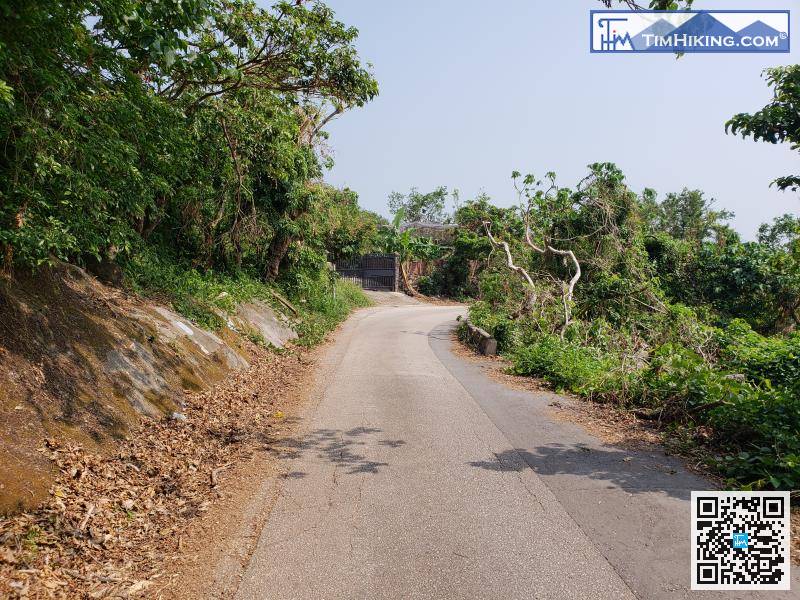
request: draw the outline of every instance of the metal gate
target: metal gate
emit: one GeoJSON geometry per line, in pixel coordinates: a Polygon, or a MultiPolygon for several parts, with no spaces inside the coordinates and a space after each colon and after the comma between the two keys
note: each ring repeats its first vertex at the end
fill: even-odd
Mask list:
{"type": "Polygon", "coordinates": [[[359,285],[364,289],[386,291],[398,291],[398,278],[399,264],[397,255],[391,254],[368,254],[355,259],[336,261],[335,268],[342,278],[353,282],[359,285]]]}

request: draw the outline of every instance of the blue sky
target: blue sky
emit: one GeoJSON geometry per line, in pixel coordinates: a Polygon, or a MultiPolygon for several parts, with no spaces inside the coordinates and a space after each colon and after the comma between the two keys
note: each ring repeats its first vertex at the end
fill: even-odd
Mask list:
{"type": "MultiPolygon", "coordinates": [[[[678,60],[670,55],[597,55],[588,52],[588,10],[603,8],[596,0],[327,0],[341,20],[360,29],[358,47],[363,59],[372,62],[381,90],[380,96],[366,107],[347,113],[329,126],[336,165],[326,178],[330,183],[355,189],[363,207],[385,214],[388,194],[415,186],[424,192],[440,185],[459,189],[463,201],[484,189],[497,204],[508,206],[516,201],[509,174],[514,170],[539,174],[555,170],[561,185],[574,185],[586,172],[587,163],[612,160],[623,169],[633,190],[654,187],[661,195],[686,187],[703,189],[720,206],[735,212],[734,226],[750,239],[760,223],[786,212],[800,212],[800,196],[768,187],[774,177],[800,171],[800,155],[785,146],[774,146],[724,134],[724,121],[735,113],[758,110],[771,96],[759,74],[765,67],[798,62],[798,53],[761,55],[688,55],[678,60]]],[[[697,9],[800,9],[796,0],[696,1],[697,9]]],[[[796,14],[792,13],[792,30],[799,31],[796,14]]]]}

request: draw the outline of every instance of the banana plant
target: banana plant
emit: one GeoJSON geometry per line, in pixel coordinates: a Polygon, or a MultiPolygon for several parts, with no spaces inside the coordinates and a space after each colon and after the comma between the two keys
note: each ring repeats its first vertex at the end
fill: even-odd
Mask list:
{"type": "Polygon", "coordinates": [[[405,208],[400,208],[395,215],[390,227],[382,229],[382,248],[384,252],[397,254],[399,258],[401,276],[406,289],[413,295],[419,295],[408,278],[406,266],[407,262],[413,260],[430,260],[440,257],[442,248],[432,240],[428,238],[413,235],[411,230],[400,231],[400,226],[405,215],[405,208]]]}

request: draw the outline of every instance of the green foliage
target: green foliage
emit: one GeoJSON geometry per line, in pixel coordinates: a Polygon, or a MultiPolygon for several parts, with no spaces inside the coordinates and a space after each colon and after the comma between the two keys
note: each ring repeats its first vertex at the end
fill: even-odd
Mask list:
{"type": "Polygon", "coordinates": [[[800,334],[796,333],[786,336],[765,337],[753,331],[747,323],[742,320],[734,320],[723,330],[717,334],[720,351],[720,361],[727,368],[737,373],[742,373],[751,383],[782,389],[800,398],[800,334]]]}
{"type": "Polygon", "coordinates": [[[675,238],[666,232],[656,231],[645,237],[644,246],[653,269],[654,274],[658,279],[659,284],[667,296],[677,301],[688,302],[692,296],[688,293],[691,288],[690,276],[696,256],[696,247],[689,241],[675,238]]]}
{"type": "Polygon", "coordinates": [[[725,373],[717,370],[697,353],[678,344],[669,343],[660,347],[654,352],[649,368],[642,373],[644,385],[643,401],[648,404],[662,408],[672,415],[681,415],[696,414],[710,406],[730,403],[750,388],[747,384],[731,378],[727,378],[725,373]]]}
{"type": "Polygon", "coordinates": [[[318,343],[355,308],[369,305],[369,301],[360,288],[348,282],[332,278],[326,266],[313,257],[289,271],[293,276],[278,284],[264,282],[242,272],[231,274],[209,271],[200,271],[180,262],[169,249],[148,247],[136,253],[124,263],[125,283],[134,291],[170,304],[179,313],[206,328],[217,329],[224,325],[228,315],[234,314],[238,305],[255,299],[262,300],[284,313],[285,308],[276,301],[273,292],[287,296],[300,311],[295,324],[300,335],[299,344],[313,345],[318,343]]]}
{"type": "Polygon", "coordinates": [[[412,187],[408,194],[393,192],[389,195],[388,204],[391,214],[396,215],[402,210],[404,215],[403,219],[409,222],[427,222],[444,223],[447,219],[445,208],[448,188],[441,186],[430,192],[424,194],[412,187]]]}
{"type": "Polygon", "coordinates": [[[430,238],[414,235],[414,230],[409,228],[402,230],[400,226],[406,214],[406,207],[400,207],[397,211],[391,226],[385,226],[379,229],[377,240],[377,247],[381,252],[397,254],[402,262],[413,260],[432,260],[440,257],[444,250],[440,245],[430,238]]]}
{"type": "Polygon", "coordinates": [[[742,485],[752,489],[769,488],[784,490],[793,490],[800,487],[800,399],[799,395],[764,387],[750,389],[749,393],[738,396],[730,403],[711,412],[708,421],[715,432],[719,444],[726,453],[715,463],[721,472],[731,479],[732,483],[742,485]]]}
{"type": "Polygon", "coordinates": [[[784,249],[791,251],[797,245],[800,238],[800,217],[789,214],[785,214],[775,218],[772,223],[765,223],[760,226],[758,232],[758,242],[765,245],[774,250],[784,249]]]}
{"type": "MultiPolygon", "coordinates": [[[[756,113],[740,113],[732,117],[725,125],[726,131],[735,134],[740,134],[744,137],[750,137],[755,141],[762,141],[774,144],[788,142],[793,150],[800,150],[800,112],[797,108],[800,101],[800,65],[788,65],[766,69],[764,75],[768,85],[773,88],[773,97],[770,103],[756,113]]],[[[773,182],[780,190],[790,189],[796,192],[800,187],[800,175],[788,175],[777,179],[773,182]]]]}
{"type": "Polygon", "coordinates": [[[168,248],[151,247],[144,247],[122,263],[126,283],[133,291],[171,304],[176,311],[203,327],[217,329],[223,326],[225,314],[234,314],[237,304],[258,298],[272,302],[270,286],[245,274],[228,274],[212,271],[201,271],[181,262],[168,248]]]}
{"type": "MultiPolygon", "coordinates": [[[[679,408],[694,421],[710,426],[714,443],[724,454],[715,461],[715,466],[738,484],[753,488],[773,487],[777,489],[795,489],[800,480],[800,396],[792,392],[774,388],[765,380],[757,375],[748,381],[715,368],[697,354],[676,346],[663,346],[656,354],[652,364],[643,377],[646,402],[662,410],[675,411],[679,408]],[[758,384],[751,382],[759,379],[764,383],[758,384]]],[[[744,363],[749,363],[753,358],[743,357],[744,363]]]]}
{"type": "Polygon", "coordinates": [[[694,303],[708,303],[725,318],[740,317],[746,319],[754,328],[766,333],[782,332],[794,327],[798,321],[797,311],[800,306],[800,254],[795,250],[773,249],[766,245],[752,242],[725,245],[725,247],[705,246],[699,251],[691,268],[692,287],[686,289],[693,295],[689,299],[694,303]]]}
{"type": "Polygon", "coordinates": [[[800,334],[794,333],[800,305],[797,219],[787,215],[760,229],[758,242],[742,242],[725,222],[729,215],[714,208],[701,192],[685,190],[659,201],[651,189],[639,196],[628,190],[621,172],[612,164],[591,164],[589,175],[573,189],[558,187],[551,173],[544,184],[534,177],[515,174],[516,186],[530,210],[528,221],[536,250],[524,243],[524,225],[498,209],[478,203],[464,207],[466,235],[481,231],[475,224],[489,221],[498,238],[508,241],[515,263],[526,268],[534,283],[532,287],[509,270],[503,250],[486,252],[485,267],[478,275],[478,300],[470,306],[470,320],[496,336],[500,350],[511,359],[514,373],[540,377],[558,388],[598,400],[639,407],[675,427],[694,432],[693,442],[705,444],[713,466],[739,487],[791,489],[800,481],[800,334]],[[581,262],[583,275],[574,291],[574,319],[562,333],[563,310],[559,284],[570,274],[569,263],[541,249],[552,244],[572,249],[581,262]]]}
{"type": "Polygon", "coordinates": [[[697,190],[689,190],[685,188],[681,193],[669,193],[660,203],[655,201],[653,196],[645,194],[642,199],[643,209],[647,215],[650,229],[665,233],[674,239],[682,240],[696,246],[711,239],[726,240],[735,235],[725,223],[734,216],[729,210],[713,210],[714,199],[705,199],[703,191],[697,190]]]}
{"type": "Polygon", "coordinates": [[[326,195],[321,195],[319,203],[305,216],[302,237],[306,244],[312,245],[320,251],[326,253],[328,260],[332,262],[342,258],[353,258],[374,251],[379,241],[379,228],[385,221],[376,214],[359,208],[357,194],[349,189],[340,190],[329,187],[326,195]]]}
{"type": "Polygon", "coordinates": [[[309,346],[317,344],[324,340],[326,334],[333,329],[347,317],[354,308],[369,306],[370,302],[363,292],[360,287],[350,282],[338,280],[334,283],[335,289],[335,294],[331,292],[330,284],[322,278],[308,283],[300,290],[295,291],[301,295],[292,296],[299,301],[303,309],[303,316],[299,325],[300,344],[309,346]]]}
{"type": "Polygon", "coordinates": [[[454,220],[458,226],[450,251],[443,262],[420,287],[426,294],[459,298],[472,298],[480,296],[479,277],[486,265],[485,257],[491,252],[492,246],[485,234],[484,223],[488,222],[495,233],[505,239],[519,239],[525,229],[516,209],[495,207],[486,193],[482,193],[456,210],[454,220]]]}
{"type": "Polygon", "coordinates": [[[0,248],[4,270],[65,259],[80,263],[89,258],[116,260],[124,267],[127,285],[137,292],[158,297],[198,324],[218,329],[238,303],[257,298],[272,302],[272,290],[280,290],[299,305],[303,343],[315,343],[365,297],[346,283],[334,281],[326,262],[373,249],[380,219],[362,211],[352,190],[337,190],[318,182],[331,161],[320,145],[327,135],[322,128],[331,118],[376,96],[377,83],[355,53],[356,30],[339,22],[323,2],[281,2],[264,9],[251,0],[93,0],[24,2],[13,0],[0,7],[0,131],[5,151],[0,166],[0,248]]]}
{"type": "Polygon", "coordinates": [[[660,205],[647,193],[642,199],[643,210],[647,217],[647,234],[644,245],[661,288],[670,300],[698,307],[708,307],[716,313],[717,321],[724,322],[733,318],[744,318],[760,332],[773,333],[791,330],[800,320],[800,237],[796,218],[790,215],[779,217],[771,224],[764,224],[759,228],[759,242],[741,242],[738,235],[723,222],[730,216],[723,211],[716,211],[703,198],[701,193],[684,191],[681,195],[669,195],[660,205]]]}
{"type": "Polygon", "coordinates": [[[484,246],[489,250],[488,240],[485,240],[484,223],[489,222],[493,230],[503,237],[516,238],[524,234],[524,226],[518,212],[515,208],[505,208],[494,206],[491,202],[491,198],[482,192],[474,199],[459,207],[455,214],[455,221],[462,231],[468,231],[484,238],[484,246]]]}
{"type": "Polygon", "coordinates": [[[621,386],[618,376],[618,365],[612,356],[604,354],[596,349],[560,339],[558,336],[548,334],[540,337],[534,342],[520,348],[511,355],[514,374],[540,377],[550,382],[558,389],[566,390],[592,397],[606,397],[621,386]]]}
{"type": "Polygon", "coordinates": [[[506,352],[512,350],[518,346],[520,341],[519,335],[520,331],[515,325],[503,307],[497,308],[491,301],[481,300],[470,304],[470,321],[492,335],[497,340],[499,352],[506,352]]]}
{"type": "MultiPolygon", "coordinates": [[[[320,2],[281,2],[265,10],[251,0],[156,0],[144,3],[127,0],[80,0],[68,3],[46,0],[39,2],[8,1],[2,8],[0,71],[0,129],[5,151],[0,167],[0,245],[6,270],[16,265],[36,266],[55,259],[80,261],[84,256],[119,258],[133,251],[143,239],[181,248],[181,259],[199,267],[232,272],[241,268],[273,280],[282,274],[290,247],[302,241],[309,213],[336,196],[309,181],[319,179],[330,160],[318,149],[329,119],[349,108],[362,105],[378,93],[370,72],[360,65],[354,46],[358,31],[337,21],[331,9],[320,2]]],[[[340,239],[334,252],[350,252],[349,239],[340,239]]],[[[354,246],[367,243],[368,231],[354,246]]]]}
{"type": "Polygon", "coordinates": [[[439,266],[424,280],[419,280],[419,288],[424,294],[462,299],[478,296],[477,271],[491,247],[486,237],[467,229],[459,229],[453,242],[452,249],[447,255],[443,263],[439,266]]]}

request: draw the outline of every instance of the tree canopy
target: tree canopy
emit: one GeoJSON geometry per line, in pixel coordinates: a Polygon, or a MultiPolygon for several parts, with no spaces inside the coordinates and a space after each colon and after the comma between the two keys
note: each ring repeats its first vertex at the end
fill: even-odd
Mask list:
{"type": "Polygon", "coordinates": [[[36,3],[17,1],[6,2],[0,32],[0,131],[6,151],[0,165],[0,237],[6,270],[15,265],[39,265],[55,259],[110,258],[128,256],[142,240],[165,241],[193,264],[224,269],[247,267],[270,279],[277,276],[302,228],[300,220],[315,204],[321,189],[314,184],[330,161],[324,147],[324,126],[342,111],[364,104],[377,94],[377,84],[354,50],[357,31],[336,20],[333,11],[321,2],[281,2],[264,9],[251,0],[82,0],[68,3],[46,0],[36,3]]]}
{"type": "MultiPolygon", "coordinates": [[[[726,124],[726,130],[734,134],[739,134],[744,138],[749,137],[756,141],[763,141],[774,144],[787,142],[792,150],[800,150],[800,64],[765,69],[764,75],[767,82],[773,89],[773,100],[762,109],[753,113],[740,113],[731,118],[726,124]]],[[[800,187],[800,175],[787,175],[778,178],[773,182],[779,189],[797,191],[800,187]]]]}
{"type": "Polygon", "coordinates": [[[425,222],[444,223],[447,219],[445,208],[448,195],[446,187],[440,186],[430,192],[422,193],[416,188],[412,187],[408,194],[393,192],[389,195],[388,204],[391,214],[398,214],[402,209],[404,220],[408,222],[425,222]]]}

